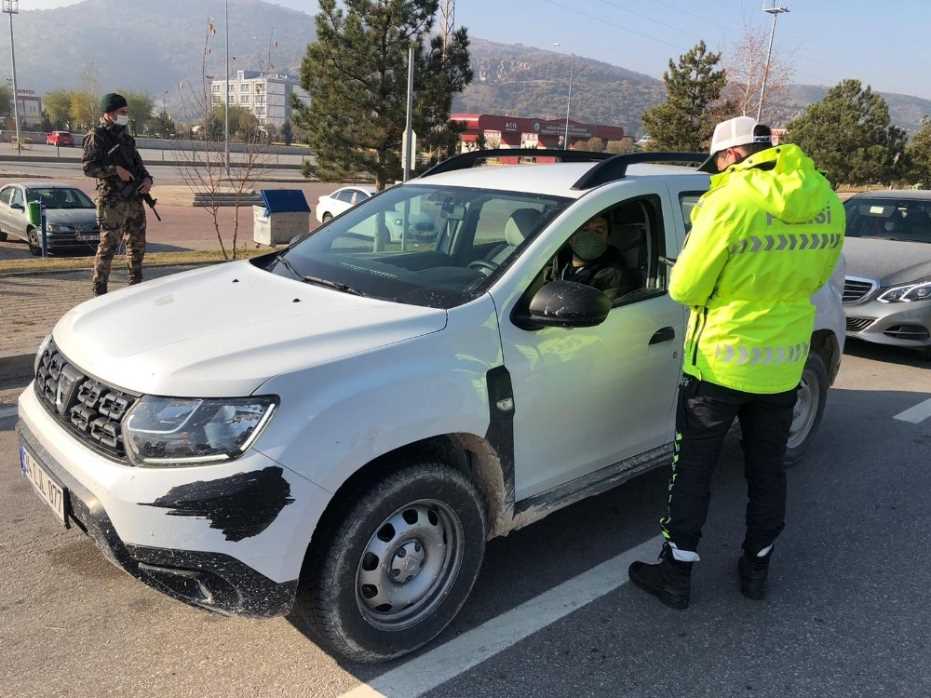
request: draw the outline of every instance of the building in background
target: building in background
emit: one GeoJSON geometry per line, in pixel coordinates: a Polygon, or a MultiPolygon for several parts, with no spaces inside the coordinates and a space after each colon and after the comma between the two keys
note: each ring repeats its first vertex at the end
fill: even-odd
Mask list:
{"type": "MultiPolygon", "coordinates": [[[[296,95],[305,104],[310,100],[307,92],[302,89],[294,78],[288,75],[274,74],[264,75],[258,71],[239,70],[236,77],[229,81],[229,105],[246,109],[255,115],[260,124],[269,125],[279,128],[287,121],[292,121],[292,95],[296,95]]],[[[223,106],[225,80],[213,80],[211,84],[212,101],[215,106],[223,106]]]]}
{"type": "MultiPolygon", "coordinates": [[[[487,149],[498,148],[547,148],[556,149],[565,147],[563,143],[566,131],[566,119],[547,119],[478,114],[457,113],[451,115],[450,120],[458,123],[466,129],[460,136],[460,153],[476,149],[481,135],[487,149]]],[[[596,124],[590,124],[569,120],[568,125],[568,148],[597,137],[606,145],[609,141],[619,141],[627,135],[622,127],[596,124]]]]}
{"type": "MultiPolygon", "coordinates": [[[[40,128],[43,122],[42,115],[42,107],[41,98],[35,94],[33,90],[18,89],[17,103],[19,114],[20,124],[23,129],[34,128],[40,128]]],[[[9,116],[13,116],[12,108],[9,116]]]]}

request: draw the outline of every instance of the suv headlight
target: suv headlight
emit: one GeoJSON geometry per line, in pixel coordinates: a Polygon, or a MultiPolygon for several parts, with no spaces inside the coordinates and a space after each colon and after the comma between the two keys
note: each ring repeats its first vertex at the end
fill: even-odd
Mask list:
{"type": "Polygon", "coordinates": [[[903,285],[892,287],[882,293],[876,300],[887,303],[900,302],[911,302],[931,299],[931,280],[925,280],[903,285]]]}
{"type": "Polygon", "coordinates": [[[275,397],[257,397],[218,399],[196,399],[143,396],[123,419],[123,434],[128,456],[135,465],[181,465],[227,461],[236,458],[251,446],[270,417],[278,401],[275,397]]]}
{"type": "Polygon", "coordinates": [[[73,225],[67,224],[47,224],[47,231],[51,233],[70,232],[74,232],[75,229],[73,225]]]}

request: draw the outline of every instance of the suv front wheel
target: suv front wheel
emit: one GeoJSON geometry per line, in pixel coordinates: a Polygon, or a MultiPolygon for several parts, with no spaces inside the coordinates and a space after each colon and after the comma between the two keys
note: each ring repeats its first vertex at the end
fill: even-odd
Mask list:
{"type": "Polygon", "coordinates": [[[293,614],[321,646],[335,655],[358,662],[379,662],[402,656],[431,641],[451,622],[465,602],[480,571],[484,553],[487,527],[484,503],[475,485],[464,474],[441,463],[426,462],[402,468],[360,490],[348,493],[342,514],[319,532],[325,537],[312,551],[302,577],[302,587],[293,614]]]}

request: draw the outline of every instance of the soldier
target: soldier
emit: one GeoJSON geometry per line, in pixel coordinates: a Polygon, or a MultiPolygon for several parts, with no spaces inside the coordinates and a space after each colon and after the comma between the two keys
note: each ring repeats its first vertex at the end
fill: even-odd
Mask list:
{"type": "Polygon", "coordinates": [[[145,249],[146,216],[141,197],[150,191],[153,181],[136,149],[135,141],[128,131],[129,112],[126,99],[119,94],[109,93],[103,97],[101,104],[103,115],[98,125],[84,137],[82,162],[84,174],[97,179],[97,211],[100,234],[100,242],[96,256],[93,283],[94,295],[106,294],[112,260],[119,241],[125,238],[129,261],[129,285],[142,282],[142,265],[145,249]],[[129,169],[113,162],[114,147],[125,153],[133,168],[129,169]],[[121,193],[129,185],[135,185],[135,193],[127,197],[121,193]]]}

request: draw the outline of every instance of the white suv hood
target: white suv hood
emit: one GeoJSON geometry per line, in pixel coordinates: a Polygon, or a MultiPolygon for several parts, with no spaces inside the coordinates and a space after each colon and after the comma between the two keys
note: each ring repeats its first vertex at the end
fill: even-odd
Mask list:
{"type": "Polygon", "coordinates": [[[54,339],[60,350],[82,370],[117,386],[142,393],[173,396],[220,397],[250,394],[269,378],[337,360],[444,329],[447,319],[446,311],[365,298],[299,282],[263,271],[246,262],[237,262],[166,277],[82,303],[61,318],[54,330],[54,339]]]}

